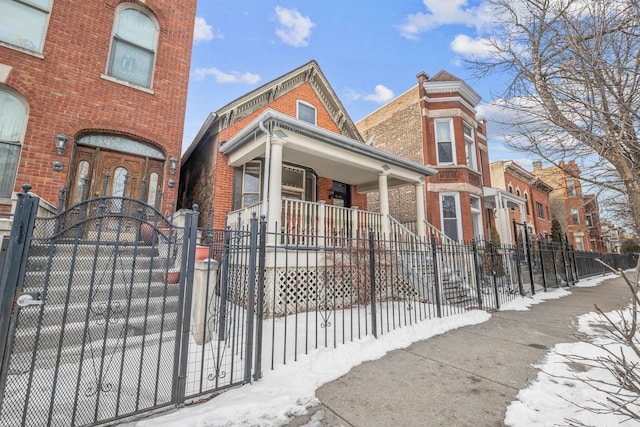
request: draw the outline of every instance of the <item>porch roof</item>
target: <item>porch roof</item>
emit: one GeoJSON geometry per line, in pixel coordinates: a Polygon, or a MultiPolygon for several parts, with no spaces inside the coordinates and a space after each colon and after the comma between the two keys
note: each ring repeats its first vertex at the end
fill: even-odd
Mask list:
{"type": "Polygon", "coordinates": [[[522,207],[526,201],[526,199],[504,190],[492,187],[483,187],[483,193],[485,200],[485,206],[488,208],[501,208],[522,207]]]}
{"type": "Polygon", "coordinates": [[[434,175],[438,170],[419,164],[381,150],[358,141],[305,122],[274,110],[268,109],[260,115],[220,147],[220,152],[227,156],[229,165],[238,167],[251,160],[265,155],[266,133],[259,128],[261,123],[267,129],[271,129],[272,138],[284,142],[283,161],[313,168],[319,175],[352,185],[357,185],[357,192],[369,192],[378,190],[378,175],[387,171],[389,188],[413,184],[423,181],[424,176],[434,175]]]}

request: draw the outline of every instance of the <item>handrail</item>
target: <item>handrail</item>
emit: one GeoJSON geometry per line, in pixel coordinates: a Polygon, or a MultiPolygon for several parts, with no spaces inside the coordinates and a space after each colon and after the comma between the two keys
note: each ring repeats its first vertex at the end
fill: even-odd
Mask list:
{"type": "Polygon", "coordinates": [[[253,204],[227,213],[226,225],[232,229],[239,229],[248,224],[254,212],[258,218],[261,211],[262,205],[262,201],[253,204]]]}
{"type": "Polygon", "coordinates": [[[430,232],[434,235],[440,238],[442,242],[446,242],[450,244],[458,244],[460,243],[452,239],[432,224],[425,219],[424,222],[430,232]]]}

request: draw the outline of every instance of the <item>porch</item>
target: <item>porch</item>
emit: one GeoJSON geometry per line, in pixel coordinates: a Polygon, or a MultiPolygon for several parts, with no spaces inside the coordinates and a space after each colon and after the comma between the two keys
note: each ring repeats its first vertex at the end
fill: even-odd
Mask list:
{"type": "Polygon", "coordinates": [[[392,155],[365,143],[276,111],[268,109],[219,147],[220,151],[227,159],[227,164],[239,172],[234,175],[234,215],[239,215],[239,221],[247,221],[250,214],[255,213],[258,217],[265,216],[269,231],[279,229],[295,236],[298,244],[309,239],[325,239],[312,244],[327,244],[326,239],[336,236],[357,237],[371,228],[385,235],[389,235],[391,228],[388,193],[391,188],[413,186],[416,200],[417,236],[426,237],[425,214],[425,177],[437,173],[435,169],[392,155]],[[367,212],[343,197],[334,197],[335,185],[329,194],[318,194],[319,179],[346,186],[343,194],[379,192],[379,212],[367,212]]]}

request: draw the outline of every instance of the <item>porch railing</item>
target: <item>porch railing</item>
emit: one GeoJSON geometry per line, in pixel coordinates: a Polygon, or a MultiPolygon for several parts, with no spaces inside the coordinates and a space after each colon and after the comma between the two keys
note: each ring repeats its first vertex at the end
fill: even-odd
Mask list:
{"type": "Polygon", "coordinates": [[[232,211],[227,213],[227,219],[226,224],[233,230],[239,230],[248,225],[250,220],[254,214],[259,219],[262,209],[262,202],[258,202],[258,203],[239,209],[232,211]]]}
{"type": "Polygon", "coordinates": [[[376,232],[381,231],[382,214],[368,211],[362,211],[355,207],[349,208],[327,205],[323,202],[310,202],[291,199],[282,199],[282,224],[281,228],[287,244],[305,244],[323,246],[337,246],[337,239],[351,239],[362,238],[368,235],[369,230],[376,232]]]}

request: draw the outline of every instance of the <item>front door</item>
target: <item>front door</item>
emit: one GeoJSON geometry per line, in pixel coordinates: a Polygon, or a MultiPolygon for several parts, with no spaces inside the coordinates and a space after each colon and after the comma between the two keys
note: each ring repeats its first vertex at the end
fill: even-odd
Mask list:
{"type": "Polygon", "coordinates": [[[158,187],[162,181],[163,162],[159,160],[115,151],[110,151],[95,147],[77,146],[73,170],[69,205],[77,203],[84,199],[106,196],[127,197],[135,199],[140,199],[152,205],[156,204],[156,194],[158,187]],[[143,178],[146,178],[144,192],[142,186],[143,178]]]}
{"type": "Polygon", "coordinates": [[[333,205],[341,207],[351,207],[350,192],[350,185],[336,181],[333,181],[332,191],[333,199],[333,205]]]}

